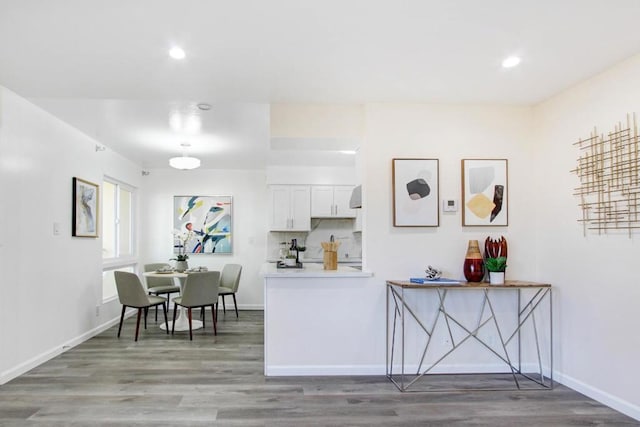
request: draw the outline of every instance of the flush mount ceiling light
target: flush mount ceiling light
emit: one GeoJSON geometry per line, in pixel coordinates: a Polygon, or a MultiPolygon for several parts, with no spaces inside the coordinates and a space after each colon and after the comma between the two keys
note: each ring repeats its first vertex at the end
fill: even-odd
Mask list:
{"type": "Polygon", "coordinates": [[[184,50],[181,48],[177,46],[175,46],[169,50],[169,54],[171,58],[178,60],[184,59],[186,55],[184,50]]]}
{"type": "Polygon", "coordinates": [[[502,65],[503,68],[511,68],[515,67],[520,64],[521,60],[521,58],[517,56],[509,56],[503,60],[502,65]]]}
{"type": "Polygon", "coordinates": [[[184,170],[188,170],[195,169],[200,167],[201,163],[200,159],[193,157],[187,156],[187,150],[190,146],[189,142],[180,144],[183,148],[183,155],[180,157],[174,157],[169,160],[169,165],[174,168],[184,170]]]}
{"type": "Polygon", "coordinates": [[[207,103],[198,103],[197,106],[197,108],[203,111],[207,111],[211,109],[211,105],[207,103]]]}

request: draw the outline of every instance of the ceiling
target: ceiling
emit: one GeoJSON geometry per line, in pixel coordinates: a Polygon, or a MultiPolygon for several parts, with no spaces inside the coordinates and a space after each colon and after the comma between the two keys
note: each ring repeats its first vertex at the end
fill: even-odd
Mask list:
{"type": "Polygon", "coordinates": [[[640,1],[634,0],[325,0],[321,1],[301,0],[134,0],[89,1],[83,0],[0,0],[0,84],[27,98],[145,168],[167,167],[167,158],[181,153],[180,142],[191,142],[190,153],[202,158],[204,167],[260,168],[268,164],[353,164],[352,158],[313,146],[319,155],[310,155],[310,150],[274,150],[270,147],[269,103],[311,103],[356,104],[372,102],[414,102],[533,105],[640,52],[640,1]],[[506,70],[499,65],[505,56],[514,54],[522,56],[521,66],[506,70]],[[188,55],[181,62],[170,59],[166,53],[172,45],[181,45],[188,55]],[[176,126],[175,116],[196,116],[200,127],[176,126]],[[210,111],[198,110],[196,103],[211,103],[210,111]]]}

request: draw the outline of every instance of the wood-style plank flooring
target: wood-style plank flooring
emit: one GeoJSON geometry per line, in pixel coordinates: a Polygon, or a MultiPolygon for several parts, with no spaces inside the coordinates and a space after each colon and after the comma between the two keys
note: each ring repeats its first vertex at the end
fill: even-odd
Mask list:
{"type": "Polygon", "coordinates": [[[206,330],[194,331],[194,341],[190,343],[186,332],[167,337],[152,320],[136,344],[133,340],[135,317],[126,320],[121,338],[116,338],[117,326],[0,387],[0,426],[241,426],[529,426],[640,425],[640,423],[559,384],[553,391],[497,391],[430,393],[401,393],[383,376],[264,378],[263,373],[263,313],[259,311],[241,311],[239,321],[231,310],[224,317],[221,310],[217,338],[213,335],[210,322],[206,330]]]}

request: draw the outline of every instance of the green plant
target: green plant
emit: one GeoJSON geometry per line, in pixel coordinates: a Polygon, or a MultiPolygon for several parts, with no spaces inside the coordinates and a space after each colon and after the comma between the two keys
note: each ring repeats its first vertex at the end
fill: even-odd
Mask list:
{"type": "Polygon", "coordinates": [[[485,266],[489,272],[505,272],[507,265],[507,257],[502,257],[490,258],[485,259],[485,266]]]}
{"type": "Polygon", "coordinates": [[[296,259],[296,256],[292,254],[288,254],[290,255],[286,255],[285,258],[292,259],[296,259]]]}

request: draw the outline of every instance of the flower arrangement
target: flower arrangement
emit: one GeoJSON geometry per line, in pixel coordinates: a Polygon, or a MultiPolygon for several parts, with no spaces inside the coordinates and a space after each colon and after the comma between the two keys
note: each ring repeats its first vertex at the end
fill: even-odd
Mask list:
{"type": "Polygon", "coordinates": [[[186,261],[189,257],[186,251],[186,245],[188,241],[192,238],[194,234],[193,231],[187,231],[182,233],[174,229],[173,236],[174,234],[174,239],[178,241],[177,245],[174,240],[174,247],[178,247],[178,253],[170,260],[182,261],[186,261]]]}

